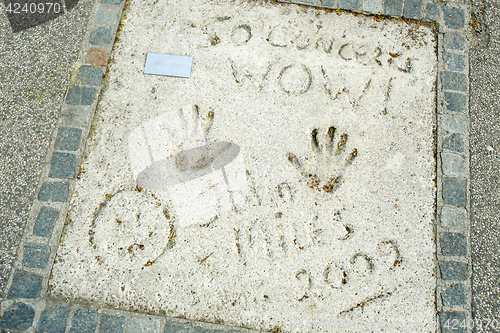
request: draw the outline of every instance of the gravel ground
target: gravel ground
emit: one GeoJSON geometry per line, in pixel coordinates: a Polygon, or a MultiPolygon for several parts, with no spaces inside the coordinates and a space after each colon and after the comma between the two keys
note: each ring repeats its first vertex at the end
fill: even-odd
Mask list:
{"type": "Polygon", "coordinates": [[[81,42],[84,36],[93,0],[83,0],[74,9],[55,19],[33,28],[14,33],[5,14],[3,2],[0,6],[0,162],[0,299],[4,297],[5,287],[12,265],[16,257],[17,248],[23,232],[47,151],[64,96],[72,64],[76,61],[81,42]]]}
{"type": "MultiPolygon", "coordinates": [[[[500,67],[498,59],[500,52],[500,0],[487,1],[473,0],[474,9],[478,14],[476,23],[476,34],[473,41],[476,45],[470,52],[470,108],[471,124],[470,131],[471,143],[470,147],[471,163],[471,234],[472,256],[472,306],[474,319],[492,319],[500,320],[500,172],[500,67]]],[[[498,330],[484,329],[479,331],[496,331],[498,330]]]]}

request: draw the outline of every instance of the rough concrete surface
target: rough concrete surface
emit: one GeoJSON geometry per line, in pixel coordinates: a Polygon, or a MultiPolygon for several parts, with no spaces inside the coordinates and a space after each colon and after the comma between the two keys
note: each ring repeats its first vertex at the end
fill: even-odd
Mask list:
{"type": "Polygon", "coordinates": [[[434,226],[435,178],[434,144],[436,63],[435,38],[431,28],[411,23],[368,18],[342,13],[335,15],[300,6],[197,0],[182,4],[178,2],[131,3],[115,49],[113,59],[71,203],[69,219],[49,285],[52,296],[110,303],[121,307],[259,329],[304,330],[304,326],[330,320],[324,331],[331,331],[361,315],[372,323],[385,323],[393,330],[409,322],[422,325],[413,331],[426,331],[435,321],[435,259],[434,226]],[[187,79],[142,74],[147,52],[194,56],[191,77],[187,79]],[[218,164],[210,147],[211,142],[232,143],[240,148],[236,157],[218,164]],[[184,205],[191,205],[189,198],[200,203],[191,210],[211,208],[206,221],[182,223],[184,205]],[[169,171],[193,169],[193,174],[181,181],[169,171]],[[142,170],[148,170],[146,188],[137,187],[142,170]],[[159,190],[151,181],[156,176],[167,185],[159,190]]]}
{"type": "Polygon", "coordinates": [[[500,2],[496,1],[481,2],[473,1],[473,8],[476,13],[475,34],[472,39],[474,46],[471,50],[470,57],[470,115],[471,123],[470,127],[471,181],[471,234],[472,268],[472,306],[473,316],[477,323],[483,322],[482,328],[476,326],[477,331],[493,332],[495,327],[486,328],[487,320],[500,319],[500,247],[498,241],[500,237],[500,207],[499,203],[500,187],[500,103],[500,66],[498,62],[498,55],[500,51],[500,23],[498,19],[500,12],[500,2]]]}
{"type": "Polygon", "coordinates": [[[5,287],[17,250],[33,199],[34,192],[42,170],[46,154],[64,95],[71,67],[76,59],[85,30],[89,14],[84,8],[89,6],[89,1],[83,1],[75,9],[33,28],[14,33],[9,25],[3,1],[0,5],[0,188],[0,299],[5,295],[5,287]]]}

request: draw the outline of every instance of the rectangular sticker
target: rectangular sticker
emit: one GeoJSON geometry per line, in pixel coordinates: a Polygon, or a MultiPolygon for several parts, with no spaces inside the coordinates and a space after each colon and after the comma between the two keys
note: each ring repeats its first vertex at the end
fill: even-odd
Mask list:
{"type": "Polygon", "coordinates": [[[148,53],[146,58],[146,62],[144,70],[144,74],[150,74],[171,76],[178,77],[186,77],[186,78],[190,76],[192,61],[192,57],[186,56],[170,55],[166,54],[154,53],[148,53]]]}

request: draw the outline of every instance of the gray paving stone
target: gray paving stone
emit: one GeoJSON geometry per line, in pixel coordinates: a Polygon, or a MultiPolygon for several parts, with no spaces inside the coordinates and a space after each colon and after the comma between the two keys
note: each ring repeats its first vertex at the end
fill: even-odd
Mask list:
{"type": "Polygon", "coordinates": [[[106,314],[102,313],[101,316],[99,326],[99,333],[122,333],[123,331],[123,326],[125,318],[124,316],[106,314]]]}
{"type": "Polygon", "coordinates": [[[80,105],[81,103],[81,87],[75,85],[70,88],[66,97],[66,103],[70,105],[80,105]]]}
{"type": "Polygon", "coordinates": [[[84,127],[88,124],[89,120],[89,116],[90,108],[85,106],[64,106],[61,113],[60,120],[62,126],[67,127],[84,127]]]}
{"type": "Polygon", "coordinates": [[[120,0],[101,0],[100,2],[103,4],[114,4],[116,5],[120,3],[122,1],[120,0]]]}
{"type": "Polygon", "coordinates": [[[41,282],[41,276],[35,274],[24,272],[16,272],[13,277],[13,281],[8,293],[8,299],[21,298],[35,298],[39,295],[41,282]]]}
{"type": "Polygon", "coordinates": [[[76,155],[71,153],[54,152],[52,156],[51,167],[49,172],[48,177],[53,178],[72,178],[74,175],[74,170],[76,158],[76,155]]]}
{"type": "Polygon", "coordinates": [[[67,317],[68,317],[69,309],[66,307],[56,305],[47,308],[42,312],[36,331],[38,333],[63,333],[65,332],[67,317]]]}
{"type": "Polygon", "coordinates": [[[440,262],[439,264],[441,275],[442,280],[465,280],[468,275],[468,266],[466,263],[456,262],[440,262]]]}
{"type": "Polygon", "coordinates": [[[383,0],[364,0],[363,3],[362,9],[367,12],[374,13],[382,13],[383,11],[383,0]]]}
{"type": "Polygon", "coordinates": [[[464,27],[465,22],[465,18],[463,9],[455,8],[447,6],[442,7],[443,15],[443,19],[446,27],[450,28],[451,29],[460,29],[464,27]]]}
{"type": "Polygon", "coordinates": [[[4,312],[0,319],[0,328],[10,329],[11,330],[24,331],[31,327],[33,323],[35,312],[32,306],[19,302],[15,302],[4,312]]]}
{"type": "Polygon", "coordinates": [[[467,100],[466,95],[459,93],[445,92],[444,95],[446,104],[447,104],[446,108],[451,111],[460,112],[464,110],[466,105],[467,100]]]}
{"type": "Polygon", "coordinates": [[[91,32],[90,37],[90,44],[95,45],[106,45],[110,43],[111,41],[111,28],[109,27],[98,27],[91,32]]]}
{"type": "Polygon", "coordinates": [[[443,232],[445,233],[441,233],[440,238],[441,251],[444,256],[466,256],[467,252],[467,247],[465,234],[459,233],[443,232]]]}
{"type": "Polygon", "coordinates": [[[466,176],[466,167],[464,158],[460,155],[453,153],[442,152],[441,155],[441,159],[442,171],[444,175],[451,176],[466,176]]]}
{"type": "Polygon", "coordinates": [[[403,12],[403,0],[384,0],[384,13],[385,15],[398,17],[402,16],[403,12]]]}
{"type": "Polygon", "coordinates": [[[445,204],[460,207],[465,207],[467,200],[467,180],[462,178],[448,177],[443,177],[443,185],[442,194],[443,200],[445,204]]]}
{"type": "Polygon", "coordinates": [[[404,4],[403,15],[404,18],[420,19],[422,16],[422,0],[406,0],[404,4]]]}
{"type": "Polygon", "coordinates": [[[98,66],[86,65],[82,65],[79,69],[78,74],[77,72],[77,77],[80,81],[82,85],[98,86],[101,84],[103,69],[102,71],[102,67],[98,66]]]}
{"type": "Polygon", "coordinates": [[[441,211],[440,220],[441,226],[445,228],[461,230],[465,231],[467,224],[467,209],[463,208],[448,206],[444,206],[441,211]]]}
{"type": "Polygon", "coordinates": [[[55,150],[59,150],[76,151],[78,148],[82,131],[82,130],[78,128],[60,127],[58,130],[58,132],[54,148],[55,150]]]}
{"type": "Polygon", "coordinates": [[[465,56],[461,54],[443,52],[442,56],[447,69],[451,71],[463,71],[465,66],[465,56]]]}
{"type": "Polygon", "coordinates": [[[65,202],[67,198],[69,190],[69,182],[44,182],[41,187],[40,191],[38,195],[38,200],[44,202],[65,202]]]}
{"type": "Polygon", "coordinates": [[[464,152],[464,139],[462,134],[454,133],[453,134],[444,136],[443,140],[443,144],[442,146],[443,150],[448,150],[456,152],[464,152]]]}
{"type": "Polygon", "coordinates": [[[193,333],[224,333],[224,331],[222,330],[217,330],[207,329],[200,327],[194,327],[193,329],[193,333]]]}
{"type": "Polygon", "coordinates": [[[40,209],[35,221],[33,229],[33,235],[47,238],[51,236],[52,229],[55,221],[59,215],[59,211],[55,209],[50,207],[42,206],[40,209]]]}
{"type": "Polygon", "coordinates": [[[321,0],[321,4],[322,6],[331,7],[335,7],[335,0],[321,0]]]}
{"type": "Polygon", "coordinates": [[[160,333],[160,323],[159,319],[154,318],[150,317],[145,318],[143,317],[133,317],[128,321],[124,330],[124,333],[160,333]]]}
{"type": "Polygon", "coordinates": [[[438,21],[440,18],[440,8],[439,4],[433,3],[427,3],[425,9],[425,20],[432,21],[438,21]]]}
{"type": "Polygon", "coordinates": [[[441,78],[442,88],[446,90],[450,90],[467,91],[468,88],[467,77],[465,74],[461,73],[446,71],[445,72],[441,72],[441,78]]]}
{"type": "Polygon", "coordinates": [[[467,331],[466,327],[460,327],[461,323],[467,319],[465,313],[461,312],[440,312],[439,315],[440,325],[441,329],[441,333],[466,333],[467,331]]]}
{"type": "Polygon", "coordinates": [[[362,0],[338,0],[338,6],[340,9],[351,10],[356,10],[360,8],[362,3],[362,0]]]}
{"type": "Polygon", "coordinates": [[[97,312],[93,310],[87,309],[78,309],[74,312],[69,332],[70,333],[93,333],[95,329],[97,322],[97,312]]]}
{"type": "Polygon", "coordinates": [[[459,305],[463,305],[466,304],[466,300],[465,291],[463,284],[456,284],[451,287],[447,288],[445,291],[441,292],[441,295],[443,306],[459,305]]]}
{"type": "Polygon", "coordinates": [[[164,333],[189,333],[190,328],[189,324],[184,324],[169,322],[167,322],[165,326],[165,328],[164,333]]]}
{"type": "Polygon", "coordinates": [[[22,264],[24,267],[37,268],[43,268],[46,266],[48,258],[50,252],[50,248],[48,246],[41,244],[27,243],[23,243],[23,257],[22,264]]]}
{"type": "Polygon", "coordinates": [[[82,87],[81,104],[82,105],[91,105],[94,101],[95,97],[97,93],[97,89],[93,87],[82,87]]]}
{"type": "Polygon", "coordinates": [[[467,133],[468,131],[468,121],[466,116],[457,114],[452,114],[454,115],[441,115],[440,118],[441,124],[441,128],[447,131],[458,133],[467,133]]]}
{"type": "Polygon", "coordinates": [[[465,50],[466,40],[462,33],[456,32],[448,32],[444,34],[444,43],[445,49],[450,50],[456,50],[463,51],[465,50]]]}
{"type": "Polygon", "coordinates": [[[118,20],[120,12],[120,8],[117,6],[111,6],[113,7],[103,5],[99,5],[97,8],[95,17],[94,22],[97,26],[103,25],[108,26],[112,26],[116,24],[118,20]]]}
{"type": "Polygon", "coordinates": [[[66,103],[70,105],[91,105],[93,102],[97,92],[97,89],[93,87],[72,86],[69,91],[67,96],[66,103]]]}

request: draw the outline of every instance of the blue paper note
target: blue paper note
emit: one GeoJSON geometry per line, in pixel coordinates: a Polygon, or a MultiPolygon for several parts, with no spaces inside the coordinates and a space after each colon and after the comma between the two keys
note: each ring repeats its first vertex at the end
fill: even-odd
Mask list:
{"type": "Polygon", "coordinates": [[[144,74],[151,74],[171,76],[180,77],[189,77],[190,75],[192,63],[192,57],[186,56],[170,55],[166,54],[154,53],[147,53],[146,62],[144,70],[144,74]]]}

